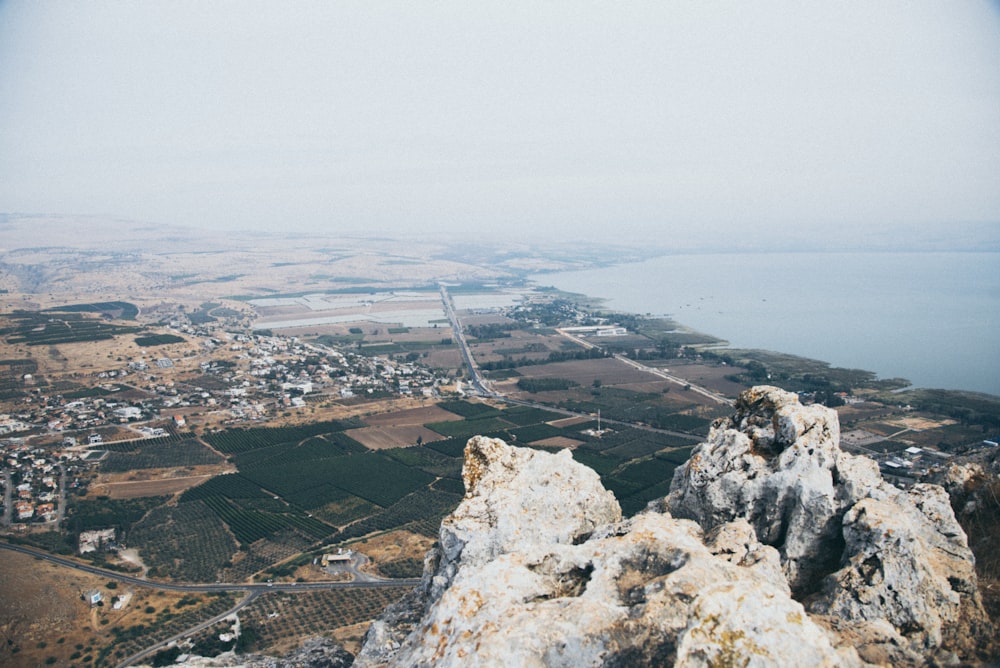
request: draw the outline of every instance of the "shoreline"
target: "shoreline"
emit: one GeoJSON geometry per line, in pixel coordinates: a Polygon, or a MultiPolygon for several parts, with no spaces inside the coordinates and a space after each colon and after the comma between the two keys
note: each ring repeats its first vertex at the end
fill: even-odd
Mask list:
{"type": "Polygon", "coordinates": [[[777,251],[770,253],[713,253],[727,262],[711,262],[711,254],[678,253],[643,261],[578,271],[544,273],[525,277],[535,285],[574,295],[604,311],[665,318],[688,330],[720,340],[716,347],[773,352],[823,362],[835,368],[869,370],[881,379],[906,378],[910,389],[945,389],[1000,397],[1000,367],[990,332],[1000,325],[994,293],[1000,286],[991,270],[999,253],[990,251],[823,253],[777,251]]]}

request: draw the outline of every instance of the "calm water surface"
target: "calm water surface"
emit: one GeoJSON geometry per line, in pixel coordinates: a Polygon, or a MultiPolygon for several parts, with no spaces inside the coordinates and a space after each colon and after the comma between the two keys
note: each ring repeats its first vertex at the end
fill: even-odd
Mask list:
{"type": "Polygon", "coordinates": [[[837,366],[872,370],[882,377],[903,377],[920,387],[974,390],[1000,395],[1000,253],[818,253],[673,255],[628,265],[583,271],[537,275],[532,278],[540,284],[607,299],[607,306],[615,310],[669,316],[689,327],[728,340],[733,347],[769,349],[823,360],[837,366]]]}

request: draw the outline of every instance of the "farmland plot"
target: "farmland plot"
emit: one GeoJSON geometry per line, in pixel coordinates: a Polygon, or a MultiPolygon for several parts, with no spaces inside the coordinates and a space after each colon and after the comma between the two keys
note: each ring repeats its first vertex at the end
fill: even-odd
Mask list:
{"type": "Polygon", "coordinates": [[[131,532],[129,543],[138,548],[143,559],[154,575],[180,581],[199,582],[210,582],[218,579],[221,569],[226,566],[237,549],[237,544],[216,514],[200,501],[172,506],[161,506],[152,510],[131,532]]]}
{"type": "Polygon", "coordinates": [[[395,425],[391,426],[369,427],[352,430],[346,433],[369,449],[374,450],[381,450],[414,445],[418,442],[427,442],[442,439],[441,435],[421,425],[395,425]]]}
{"type": "Polygon", "coordinates": [[[104,473],[126,472],[138,469],[188,467],[202,465],[219,464],[224,460],[217,454],[193,438],[180,439],[159,438],[119,444],[107,444],[101,447],[110,452],[100,465],[100,470],[104,473]]]}

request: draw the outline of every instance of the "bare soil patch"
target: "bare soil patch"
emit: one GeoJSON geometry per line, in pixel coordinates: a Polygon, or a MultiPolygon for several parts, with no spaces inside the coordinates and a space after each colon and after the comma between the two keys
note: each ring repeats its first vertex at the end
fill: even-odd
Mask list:
{"type": "Polygon", "coordinates": [[[533,445],[547,447],[568,448],[572,449],[583,443],[583,441],[578,440],[562,436],[557,436],[532,442],[533,445]]]}
{"type": "Polygon", "coordinates": [[[134,498],[146,496],[157,496],[177,493],[201,483],[214,476],[236,471],[234,467],[228,464],[207,465],[176,468],[142,469],[119,473],[107,474],[100,474],[92,487],[92,492],[99,495],[107,495],[113,498],[134,498]]]}
{"type": "Polygon", "coordinates": [[[585,423],[590,422],[592,418],[577,416],[573,417],[569,417],[548,422],[550,425],[561,428],[566,428],[585,423]]]}
{"type": "Polygon", "coordinates": [[[910,429],[916,431],[920,431],[938,428],[945,426],[956,424],[955,420],[935,420],[924,417],[914,416],[912,417],[905,417],[884,421],[888,424],[898,426],[901,428],[910,429]]]}
{"type": "Polygon", "coordinates": [[[387,562],[407,558],[422,559],[426,553],[433,545],[435,541],[429,537],[403,530],[398,530],[352,544],[351,548],[368,556],[375,565],[381,562],[387,562]]]}
{"type": "Polygon", "coordinates": [[[535,378],[544,377],[561,378],[574,381],[582,385],[591,385],[593,381],[598,379],[605,385],[617,385],[652,382],[656,377],[650,374],[639,370],[613,358],[603,358],[591,360],[577,360],[517,368],[523,377],[535,378]]]}
{"type": "Polygon", "coordinates": [[[364,637],[371,625],[371,621],[367,621],[361,623],[337,628],[332,633],[333,639],[346,650],[356,655],[360,651],[364,637]]]}
{"type": "Polygon", "coordinates": [[[371,427],[387,426],[422,425],[427,423],[460,419],[459,416],[436,405],[431,405],[364,416],[363,421],[371,427]]]}
{"type": "Polygon", "coordinates": [[[740,368],[729,366],[717,366],[701,364],[680,364],[676,365],[668,364],[669,373],[689,381],[693,384],[715,391],[730,397],[737,397],[747,386],[727,379],[725,376],[741,372],[740,368]]]}
{"type": "MultiPolygon", "coordinates": [[[[427,357],[423,359],[424,363],[433,368],[450,369],[463,367],[464,363],[459,349],[457,345],[453,345],[446,348],[431,351],[427,357]]],[[[446,335],[441,338],[446,338],[450,335],[446,335]]]]}
{"type": "Polygon", "coordinates": [[[156,623],[159,614],[173,609],[181,598],[207,600],[203,595],[166,592],[120,584],[111,588],[108,579],[84,573],[25,555],[4,551],[4,566],[0,571],[0,596],[4,602],[0,609],[0,665],[25,668],[51,664],[62,666],[85,663],[84,656],[96,657],[101,648],[113,643],[112,629],[126,629],[141,623],[148,627],[156,623]],[[98,589],[104,598],[104,604],[93,608],[81,598],[83,593],[98,589]],[[111,597],[131,593],[128,604],[122,610],[113,610],[111,597]]]}
{"type": "Polygon", "coordinates": [[[123,499],[153,496],[173,495],[202,483],[215,476],[212,475],[202,475],[178,478],[148,481],[125,482],[113,483],[103,485],[104,493],[113,499],[123,499]]]}
{"type": "Polygon", "coordinates": [[[3,551],[4,566],[0,571],[0,596],[4,602],[0,609],[0,664],[7,666],[41,666],[49,656],[56,656],[61,665],[67,665],[75,644],[90,642],[90,606],[80,598],[84,592],[101,586],[106,582],[101,578],[80,573],[25,555],[3,551]],[[41,648],[37,644],[45,642],[47,647],[41,648]],[[58,643],[58,638],[64,638],[63,643],[58,643]]]}
{"type": "Polygon", "coordinates": [[[398,426],[372,427],[350,430],[345,433],[368,448],[374,450],[413,446],[417,443],[419,437],[423,443],[443,439],[441,435],[422,426],[416,425],[400,425],[398,426]]]}

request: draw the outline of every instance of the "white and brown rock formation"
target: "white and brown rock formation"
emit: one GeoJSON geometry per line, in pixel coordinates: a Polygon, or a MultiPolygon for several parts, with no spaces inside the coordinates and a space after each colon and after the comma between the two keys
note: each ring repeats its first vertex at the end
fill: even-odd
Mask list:
{"type": "Polygon", "coordinates": [[[800,406],[795,396],[766,386],[743,393],[733,418],[717,424],[686,465],[676,472],[670,496],[631,519],[622,520],[619,506],[594,473],[569,456],[511,447],[499,440],[475,437],[467,445],[464,472],[467,495],[456,511],[443,522],[438,547],[427,556],[422,586],[373,624],[355,666],[631,666],[786,665],[841,666],[894,663],[900,665],[939,664],[974,656],[975,640],[989,636],[991,628],[979,602],[971,553],[942,490],[926,484],[904,493],[882,482],[874,463],[839,451],[837,414],[821,407],[800,406]]]}

